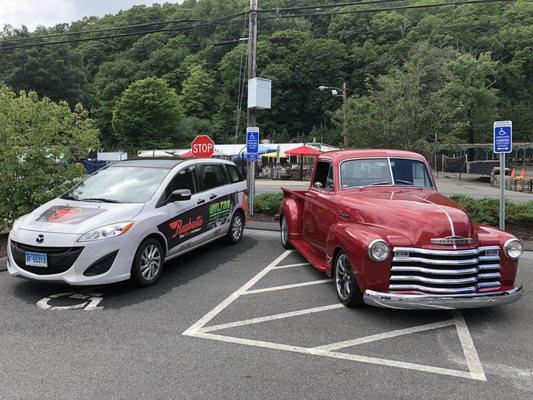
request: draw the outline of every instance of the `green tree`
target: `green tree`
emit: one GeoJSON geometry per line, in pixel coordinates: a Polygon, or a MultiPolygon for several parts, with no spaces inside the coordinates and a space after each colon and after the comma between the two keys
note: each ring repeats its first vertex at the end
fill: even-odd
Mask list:
{"type": "Polygon", "coordinates": [[[84,172],[83,167],[76,162],[98,148],[98,132],[85,109],[79,104],[72,111],[66,102],[55,103],[47,98],[40,99],[36,92],[21,92],[17,95],[5,86],[0,86],[0,139],[3,144],[0,149],[0,230],[7,228],[14,219],[29,212],[67,190],[84,172]]]}
{"type": "Polygon", "coordinates": [[[164,79],[152,77],[133,82],[124,92],[114,108],[112,122],[115,134],[125,149],[131,150],[161,148],[166,148],[171,146],[178,135],[180,123],[182,119],[182,113],[179,103],[179,98],[175,91],[169,87],[164,79]]]}
{"type": "Polygon", "coordinates": [[[185,113],[189,116],[194,116],[200,118],[206,118],[211,116],[213,110],[215,81],[210,73],[205,70],[199,65],[194,65],[189,70],[188,76],[183,83],[180,99],[180,102],[185,113]]]}

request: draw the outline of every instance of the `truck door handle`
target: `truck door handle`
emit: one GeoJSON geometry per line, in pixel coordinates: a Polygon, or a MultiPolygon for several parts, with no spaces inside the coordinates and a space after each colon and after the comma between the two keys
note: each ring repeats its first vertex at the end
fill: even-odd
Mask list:
{"type": "Polygon", "coordinates": [[[211,200],[217,197],[217,195],[216,194],[212,194],[210,197],[210,201],[211,200]]]}
{"type": "Polygon", "coordinates": [[[201,204],[205,203],[205,199],[199,199],[197,202],[197,204],[201,204]]]}
{"type": "Polygon", "coordinates": [[[346,211],[343,210],[339,212],[339,215],[344,218],[349,218],[350,216],[350,214],[346,211]]]}

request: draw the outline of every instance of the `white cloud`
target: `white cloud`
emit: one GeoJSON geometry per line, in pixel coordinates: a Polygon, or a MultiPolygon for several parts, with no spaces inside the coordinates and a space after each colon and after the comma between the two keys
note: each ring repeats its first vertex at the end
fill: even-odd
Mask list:
{"type": "Polygon", "coordinates": [[[82,18],[85,16],[101,16],[111,13],[115,13],[122,9],[127,9],[135,5],[141,4],[150,5],[154,3],[176,2],[167,0],[0,0],[0,29],[4,24],[8,24],[18,28],[25,24],[32,31],[37,25],[52,26],[59,23],[68,23],[82,18]]]}

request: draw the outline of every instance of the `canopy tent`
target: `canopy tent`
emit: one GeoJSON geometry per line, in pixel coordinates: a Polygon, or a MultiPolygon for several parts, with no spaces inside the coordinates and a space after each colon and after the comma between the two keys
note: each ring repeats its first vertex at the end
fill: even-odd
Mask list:
{"type": "Polygon", "coordinates": [[[302,181],[304,176],[304,172],[303,163],[304,157],[318,157],[321,153],[320,151],[308,146],[304,145],[290,150],[285,151],[286,155],[296,156],[300,156],[300,178],[302,181]]]}
{"type": "Polygon", "coordinates": [[[313,156],[315,157],[321,154],[321,152],[311,147],[305,145],[289,150],[285,151],[286,156],[287,155],[302,156],[313,156]]]}
{"type": "MultiPolygon", "coordinates": [[[[266,153],[261,156],[263,157],[274,158],[278,157],[277,151],[273,151],[273,152],[266,153]]],[[[284,152],[280,151],[279,156],[281,158],[287,158],[287,156],[284,152]]]]}

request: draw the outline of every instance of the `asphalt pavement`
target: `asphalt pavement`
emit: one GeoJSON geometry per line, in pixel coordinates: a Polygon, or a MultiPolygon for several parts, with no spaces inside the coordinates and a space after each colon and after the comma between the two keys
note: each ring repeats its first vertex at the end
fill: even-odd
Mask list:
{"type": "Polygon", "coordinates": [[[94,288],[75,288],[58,284],[44,284],[9,277],[5,271],[0,273],[1,319],[0,340],[0,399],[7,399],[286,399],[358,398],[363,399],[418,399],[533,398],[533,296],[529,290],[533,285],[533,253],[527,253],[521,258],[518,280],[526,289],[523,300],[503,307],[460,312],[387,310],[376,308],[348,309],[338,304],[332,282],[308,265],[302,257],[281,247],[277,232],[247,230],[242,242],[234,247],[218,242],[183,256],[168,264],[160,281],[151,287],[140,289],[124,283],[94,288]]]}

